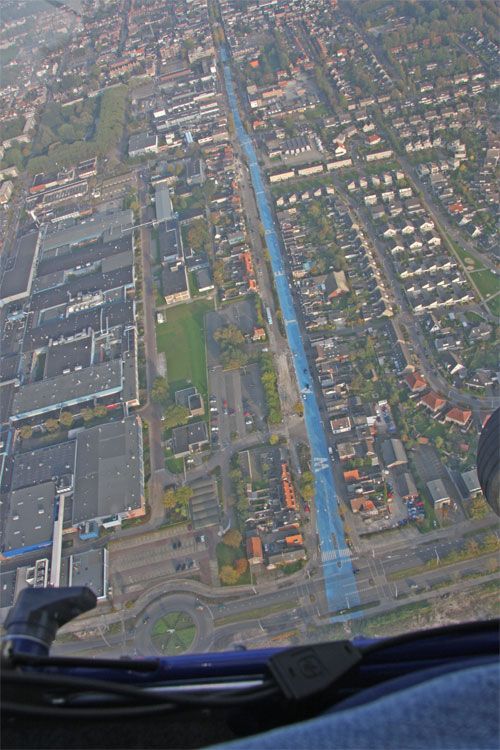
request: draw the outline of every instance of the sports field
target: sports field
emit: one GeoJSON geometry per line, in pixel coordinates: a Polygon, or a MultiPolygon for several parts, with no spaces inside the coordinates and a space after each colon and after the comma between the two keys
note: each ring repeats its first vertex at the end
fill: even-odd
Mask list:
{"type": "Polygon", "coordinates": [[[208,300],[199,300],[194,302],[177,306],[166,310],[166,322],[158,325],[156,329],[158,351],[165,353],[167,365],[167,378],[172,392],[184,386],[191,384],[195,385],[204,396],[207,392],[207,373],[204,326],[204,316],[206,312],[213,309],[213,303],[208,300]]]}

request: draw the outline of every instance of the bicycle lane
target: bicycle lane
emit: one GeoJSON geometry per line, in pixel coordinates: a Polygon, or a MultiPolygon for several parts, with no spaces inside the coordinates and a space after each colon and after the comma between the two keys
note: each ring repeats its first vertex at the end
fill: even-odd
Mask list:
{"type": "Polygon", "coordinates": [[[223,46],[221,53],[226,90],[234,120],[236,132],[247,158],[260,217],[265,231],[265,240],[269,251],[276,288],[280,303],[288,341],[293,357],[294,367],[299,387],[304,403],[304,414],[311,453],[312,469],[315,479],[315,501],[318,530],[320,541],[320,554],[324,569],[325,591],[329,612],[338,613],[343,610],[358,607],[360,603],[349,549],[346,544],[342,521],[340,517],[334,479],[318,405],[312,385],[312,379],[299,325],[297,320],[280,249],[278,238],[254,146],[241,121],[226,50],[223,46]]]}

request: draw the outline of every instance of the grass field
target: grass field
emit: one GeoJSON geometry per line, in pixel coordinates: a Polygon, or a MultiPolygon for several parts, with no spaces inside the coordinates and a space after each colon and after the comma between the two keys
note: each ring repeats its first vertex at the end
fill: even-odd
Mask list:
{"type": "Polygon", "coordinates": [[[471,276],[483,297],[487,297],[500,291],[500,279],[491,271],[486,269],[473,273],[471,276]]]}
{"type": "Polygon", "coordinates": [[[498,318],[500,317],[500,295],[487,302],[487,304],[492,314],[498,318]]]}
{"type": "Polygon", "coordinates": [[[206,398],[207,390],[207,372],[204,327],[204,316],[206,312],[213,309],[213,302],[206,300],[199,300],[188,304],[183,304],[166,311],[166,322],[158,325],[156,329],[158,351],[165,353],[167,364],[167,376],[171,392],[193,383],[206,398]]]}
{"type": "Polygon", "coordinates": [[[471,256],[465,249],[455,242],[447,235],[448,240],[451,242],[456,253],[465,264],[469,270],[480,270],[485,268],[484,264],[480,260],[475,257],[471,256]]]}

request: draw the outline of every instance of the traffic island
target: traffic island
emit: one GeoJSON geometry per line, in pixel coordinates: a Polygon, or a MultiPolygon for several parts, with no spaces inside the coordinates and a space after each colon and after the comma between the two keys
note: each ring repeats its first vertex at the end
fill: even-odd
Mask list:
{"type": "Polygon", "coordinates": [[[171,656],[180,654],[189,650],[195,638],[196,632],[196,627],[194,622],[190,615],[185,612],[179,611],[175,611],[167,614],[156,621],[151,632],[151,640],[158,653],[171,656]]]}

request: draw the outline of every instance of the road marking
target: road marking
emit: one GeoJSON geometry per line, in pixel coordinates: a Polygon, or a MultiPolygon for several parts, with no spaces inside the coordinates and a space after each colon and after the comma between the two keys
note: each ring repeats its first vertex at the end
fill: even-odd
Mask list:
{"type": "Polygon", "coordinates": [[[322,553],[321,556],[323,562],[328,562],[340,560],[346,562],[351,560],[350,551],[348,547],[343,547],[336,550],[332,550],[322,553]]]}

